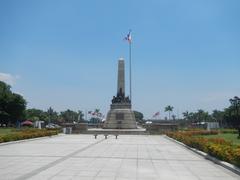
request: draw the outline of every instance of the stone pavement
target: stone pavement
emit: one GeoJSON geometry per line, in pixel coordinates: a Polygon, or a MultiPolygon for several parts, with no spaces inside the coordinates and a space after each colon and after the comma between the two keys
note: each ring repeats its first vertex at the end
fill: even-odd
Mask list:
{"type": "Polygon", "coordinates": [[[116,140],[114,136],[110,136],[106,140],[102,134],[96,139],[91,135],[60,135],[60,136],[0,146],[0,180],[10,179],[25,180],[25,179],[40,180],[50,179],[55,180],[67,179],[90,180],[154,180],[160,179],[168,180],[240,180],[239,176],[224,168],[209,161],[187,149],[169,140],[163,136],[135,135],[120,135],[116,140]]]}

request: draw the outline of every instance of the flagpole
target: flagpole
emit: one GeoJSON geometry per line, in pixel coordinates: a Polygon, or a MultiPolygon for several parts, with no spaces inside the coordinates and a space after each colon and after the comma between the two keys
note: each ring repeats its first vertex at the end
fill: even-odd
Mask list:
{"type": "Polygon", "coordinates": [[[129,43],[129,69],[130,67],[129,72],[129,76],[130,90],[130,99],[132,103],[132,72],[131,68],[132,64],[131,59],[131,40],[129,43]]]}

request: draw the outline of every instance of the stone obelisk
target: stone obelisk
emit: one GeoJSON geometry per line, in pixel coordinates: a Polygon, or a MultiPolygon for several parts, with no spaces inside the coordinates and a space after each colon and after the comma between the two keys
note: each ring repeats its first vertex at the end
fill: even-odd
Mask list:
{"type": "Polygon", "coordinates": [[[121,57],[118,62],[118,74],[117,91],[117,95],[113,96],[112,103],[110,106],[110,109],[107,115],[107,117],[103,127],[107,129],[133,129],[137,128],[135,117],[133,112],[131,109],[131,102],[129,98],[130,97],[125,97],[125,72],[124,61],[121,57]]]}
{"type": "Polygon", "coordinates": [[[117,94],[122,93],[124,96],[125,94],[125,73],[124,64],[124,60],[120,59],[119,58],[118,65],[118,75],[117,90],[117,94]]]}

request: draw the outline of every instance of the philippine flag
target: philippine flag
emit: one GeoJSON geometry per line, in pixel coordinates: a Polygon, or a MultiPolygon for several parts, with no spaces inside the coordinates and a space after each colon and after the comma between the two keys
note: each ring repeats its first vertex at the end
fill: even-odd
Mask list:
{"type": "Polygon", "coordinates": [[[132,42],[131,31],[132,30],[130,30],[126,37],[123,39],[129,42],[130,44],[132,42]]]}

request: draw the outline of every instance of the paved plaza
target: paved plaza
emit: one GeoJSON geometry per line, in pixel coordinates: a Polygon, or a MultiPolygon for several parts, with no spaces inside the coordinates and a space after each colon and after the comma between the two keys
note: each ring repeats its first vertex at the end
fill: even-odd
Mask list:
{"type": "Polygon", "coordinates": [[[40,180],[48,179],[55,180],[68,179],[91,180],[145,180],[154,180],[158,179],[167,180],[235,180],[240,179],[239,176],[224,168],[209,161],[180,145],[175,143],[163,136],[135,135],[120,135],[116,140],[114,136],[110,136],[106,140],[103,135],[99,135],[95,140],[93,135],[60,135],[52,138],[46,138],[24,142],[0,146],[0,180],[10,179],[25,180],[25,179],[40,180]]]}

